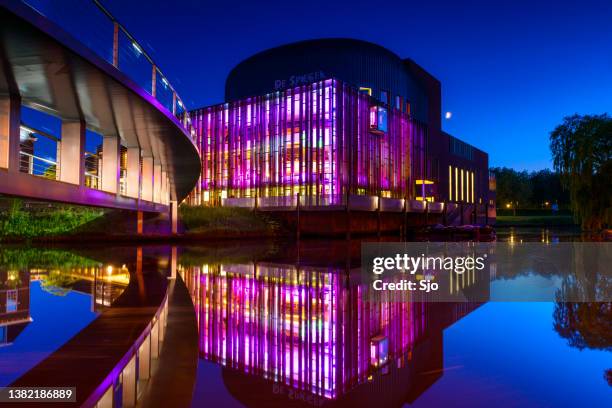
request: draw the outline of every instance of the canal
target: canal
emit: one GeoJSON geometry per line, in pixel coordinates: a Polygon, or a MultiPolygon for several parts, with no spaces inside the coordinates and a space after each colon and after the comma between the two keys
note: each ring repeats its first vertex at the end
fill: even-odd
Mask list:
{"type": "MultiPolygon", "coordinates": [[[[33,375],[54,353],[67,347],[105,315],[124,306],[131,295],[143,308],[155,304],[149,297],[160,299],[158,283],[152,284],[146,279],[175,277],[191,299],[197,327],[198,357],[192,406],[338,406],[477,407],[612,406],[612,305],[608,303],[571,303],[556,301],[429,303],[382,303],[374,305],[363,300],[368,289],[359,279],[361,241],[330,241],[314,240],[295,243],[245,241],[180,247],[159,246],[152,248],[0,248],[0,387],[33,375]]],[[[587,241],[592,238],[570,229],[499,229],[497,242],[540,242],[552,245],[561,242],[587,241]]],[[[150,377],[136,375],[138,399],[151,391],[145,384],[150,377]]],[[[494,282],[498,291],[513,287],[525,275],[494,282]]],[[[113,381],[115,401],[125,401],[126,388],[113,381]]],[[[155,379],[157,363],[151,362],[150,374],[155,379]]],[[[172,325],[172,300],[167,331],[172,325]]]]}

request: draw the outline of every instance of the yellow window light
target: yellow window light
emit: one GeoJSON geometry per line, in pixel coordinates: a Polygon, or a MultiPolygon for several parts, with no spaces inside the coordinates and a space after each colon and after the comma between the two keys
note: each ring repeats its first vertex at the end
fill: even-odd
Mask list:
{"type": "Polygon", "coordinates": [[[465,170],[461,169],[460,184],[461,182],[461,193],[460,198],[462,202],[464,199],[464,171],[465,170]]]}
{"type": "Polygon", "coordinates": [[[455,201],[459,201],[458,186],[459,186],[458,179],[458,172],[459,174],[458,168],[455,167],[454,171],[455,175],[455,178],[454,182],[455,186],[455,201]]]}
{"type": "Polygon", "coordinates": [[[419,185],[424,185],[422,184],[429,185],[434,184],[434,181],[430,180],[426,180],[418,179],[417,181],[416,179],[416,184],[419,185]]]}
{"type": "Polygon", "coordinates": [[[434,201],[434,197],[432,196],[427,197],[417,196],[416,199],[418,201],[425,201],[432,202],[434,201]]]}
{"type": "Polygon", "coordinates": [[[360,87],[359,90],[361,92],[365,92],[369,95],[371,96],[372,94],[372,88],[366,87],[360,87]]]}
{"type": "Polygon", "coordinates": [[[449,165],[448,167],[449,173],[449,187],[448,185],[449,191],[449,201],[451,201],[453,200],[453,196],[452,173],[452,166],[449,165]]]}
{"type": "Polygon", "coordinates": [[[474,195],[475,197],[474,176],[474,172],[471,172],[471,202],[473,203],[475,202],[474,195]]]}

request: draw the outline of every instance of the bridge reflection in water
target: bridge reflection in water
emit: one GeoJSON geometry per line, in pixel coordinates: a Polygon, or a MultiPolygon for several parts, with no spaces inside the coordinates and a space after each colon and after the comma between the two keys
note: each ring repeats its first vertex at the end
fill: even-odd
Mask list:
{"type": "MultiPolygon", "coordinates": [[[[179,271],[191,293],[198,320],[200,357],[223,366],[223,382],[234,397],[247,405],[299,402],[317,405],[333,403],[342,405],[369,404],[397,405],[413,401],[443,375],[443,330],[481,305],[473,302],[445,303],[411,302],[407,291],[404,302],[381,299],[379,292],[370,293],[370,286],[360,282],[359,270],[350,266],[315,266],[302,263],[242,262],[238,263],[205,263],[195,266],[180,266],[179,271]]],[[[471,283],[488,285],[488,278],[471,283]]]]}
{"type": "MultiPolygon", "coordinates": [[[[57,257],[62,261],[68,257],[71,264],[65,265],[54,264],[54,259],[43,264],[39,263],[32,265],[22,259],[21,264],[4,264],[0,266],[0,347],[11,344],[32,320],[30,308],[30,300],[31,282],[40,282],[42,289],[54,295],[63,296],[72,291],[91,295],[91,311],[99,312],[113,303],[123,292],[129,283],[130,274],[126,265],[115,266],[109,265],[60,251],[42,250],[41,252],[50,258],[57,257]]],[[[4,250],[0,253],[7,258],[7,251],[22,256],[29,250],[4,250]]]]}

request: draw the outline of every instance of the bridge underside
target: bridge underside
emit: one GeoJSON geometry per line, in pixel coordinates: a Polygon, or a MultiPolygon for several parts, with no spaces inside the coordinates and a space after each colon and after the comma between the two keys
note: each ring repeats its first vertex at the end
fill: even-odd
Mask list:
{"type": "Polygon", "coordinates": [[[118,70],[65,32],[23,4],[0,1],[0,193],[31,198],[86,205],[159,212],[166,211],[171,201],[180,202],[190,191],[197,181],[200,171],[200,162],[196,148],[181,123],[156,100],[118,70]],[[61,119],[61,135],[57,141],[57,158],[52,175],[43,177],[27,171],[27,161],[34,158],[23,149],[24,125],[21,118],[22,106],[26,106],[61,119]],[[88,173],[85,148],[86,129],[102,136],[98,156],[99,170],[95,176],[88,173]],[[93,188],[87,177],[97,177],[93,188]]]}

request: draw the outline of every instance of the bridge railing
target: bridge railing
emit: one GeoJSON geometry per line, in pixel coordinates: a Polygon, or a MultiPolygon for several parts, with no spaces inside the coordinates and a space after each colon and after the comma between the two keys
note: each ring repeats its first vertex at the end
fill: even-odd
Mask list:
{"type": "Polygon", "coordinates": [[[50,179],[57,179],[58,167],[57,161],[50,160],[27,152],[20,151],[20,171],[26,173],[50,179]]]}
{"type": "Polygon", "coordinates": [[[192,140],[195,134],[186,106],[181,98],[141,43],[136,40],[98,0],[63,0],[59,2],[55,0],[20,0],[25,4],[49,20],[56,24],[80,41],[92,51],[123,73],[154,98],[180,121],[192,140]]]}

